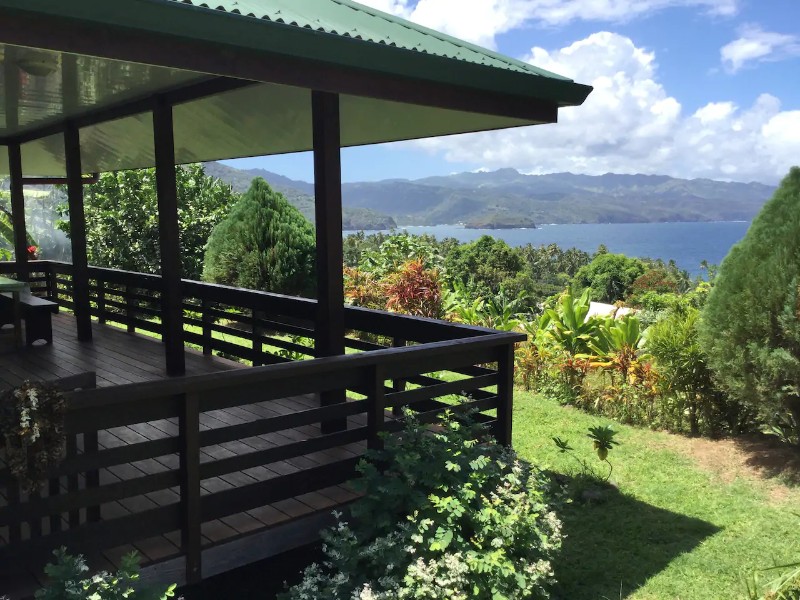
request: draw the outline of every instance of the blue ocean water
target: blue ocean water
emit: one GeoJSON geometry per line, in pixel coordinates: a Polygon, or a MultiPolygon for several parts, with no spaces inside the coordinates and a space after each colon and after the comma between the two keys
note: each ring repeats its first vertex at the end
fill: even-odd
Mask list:
{"type": "Polygon", "coordinates": [[[535,245],[555,243],[564,248],[575,247],[588,252],[594,252],[600,244],[605,244],[611,252],[640,257],[660,258],[666,261],[671,259],[693,276],[701,274],[700,263],[705,260],[712,264],[719,264],[733,245],[742,239],[749,226],[748,222],[697,222],[687,223],[600,224],[545,225],[535,229],[519,229],[499,230],[467,229],[462,226],[452,225],[402,227],[411,234],[434,234],[437,238],[452,237],[464,242],[472,241],[486,234],[505,240],[508,244],[517,246],[529,243],[535,245]]]}

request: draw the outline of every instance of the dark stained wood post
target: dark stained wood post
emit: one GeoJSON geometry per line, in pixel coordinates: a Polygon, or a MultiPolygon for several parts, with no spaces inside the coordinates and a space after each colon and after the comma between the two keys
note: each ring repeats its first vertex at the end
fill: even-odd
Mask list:
{"type": "Polygon", "coordinates": [[[89,341],[92,337],[86,231],[80,141],[80,133],[78,128],[71,123],[65,128],[64,136],[67,178],[67,186],[73,271],[72,276],[74,309],[77,327],[78,340],[89,341]]]}
{"type": "Polygon", "coordinates": [[[498,360],[497,364],[498,372],[497,400],[498,404],[495,437],[499,443],[508,446],[512,445],[513,400],[514,380],[514,344],[510,343],[498,349],[498,360]]]}
{"type": "Polygon", "coordinates": [[[154,140],[159,219],[159,231],[162,287],[161,292],[163,339],[165,347],[167,371],[169,375],[181,375],[185,373],[185,364],[182,315],[181,264],[177,196],[177,187],[174,144],[173,111],[172,107],[163,96],[156,96],[153,112],[154,140]]]}
{"type": "Polygon", "coordinates": [[[200,412],[199,408],[200,398],[198,394],[188,394],[183,396],[183,409],[179,421],[179,434],[181,442],[180,457],[180,494],[182,509],[181,545],[185,558],[185,574],[187,583],[191,584],[199,582],[202,577],[202,551],[200,489],[200,412]]]}
{"type": "MultiPolygon", "coordinates": [[[[344,313],[343,262],[340,127],[339,96],[333,93],[312,91],[312,111],[315,189],[317,295],[317,311],[315,329],[315,348],[317,357],[344,355],[345,351],[344,336],[344,313]]],[[[321,404],[325,406],[346,401],[346,390],[332,390],[321,394],[321,404]]],[[[322,429],[325,434],[347,428],[346,419],[338,419],[322,423],[322,429]]]]}
{"type": "Polygon", "coordinates": [[[16,267],[17,277],[24,281],[28,280],[28,270],[27,235],[24,208],[24,193],[21,149],[19,144],[11,143],[8,147],[12,220],[16,267]]]}
{"type": "Polygon", "coordinates": [[[383,365],[374,365],[372,372],[373,379],[369,396],[370,405],[367,410],[368,444],[368,449],[377,450],[383,449],[383,441],[380,435],[384,429],[385,421],[385,407],[386,403],[385,388],[385,374],[383,365]]]}

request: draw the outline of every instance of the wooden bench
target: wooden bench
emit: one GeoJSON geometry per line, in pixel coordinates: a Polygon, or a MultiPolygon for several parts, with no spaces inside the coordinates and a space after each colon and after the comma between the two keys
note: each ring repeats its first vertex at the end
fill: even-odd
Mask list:
{"type": "MultiPolygon", "coordinates": [[[[25,325],[25,332],[26,344],[31,345],[38,340],[44,340],[48,343],[52,343],[52,328],[51,315],[59,308],[57,303],[33,295],[28,291],[20,292],[20,306],[25,325]]],[[[3,306],[2,315],[2,325],[13,322],[11,316],[13,312],[13,298],[11,293],[1,293],[0,302],[3,306]]]]}

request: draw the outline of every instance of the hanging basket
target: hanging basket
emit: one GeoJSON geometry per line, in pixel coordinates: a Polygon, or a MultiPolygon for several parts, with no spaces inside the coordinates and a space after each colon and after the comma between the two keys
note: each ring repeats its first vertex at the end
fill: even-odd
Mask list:
{"type": "Polygon", "coordinates": [[[65,446],[64,419],[66,404],[63,394],[51,384],[25,381],[20,387],[0,393],[0,456],[13,476],[17,479],[22,490],[27,493],[38,491],[46,480],[48,473],[63,460],[65,446]]]}

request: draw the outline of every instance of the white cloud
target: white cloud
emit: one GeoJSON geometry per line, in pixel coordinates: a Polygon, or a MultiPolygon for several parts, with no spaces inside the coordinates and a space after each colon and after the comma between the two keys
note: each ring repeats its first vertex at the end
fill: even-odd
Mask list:
{"type": "Polygon", "coordinates": [[[800,56],[800,36],[765,31],[758,26],[750,25],[740,30],[740,37],[721,48],[720,53],[723,66],[728,72],[734,73],[749,63],[780,60],[793,56],[800,56]]]}
{"type": "Polygon", "coordinates": [[[727,101],[710,102],[689,115],[659,80],[655,54],[636,46],[630,38],[614,33],[600,32],[558,50],[533,48],[528,59],[536,65],[593,85],[595,89],[582,107],[560,109],[558,124],[426,140],[417,144],[454,162],[467,162],[486,168],[515,167],[524,172],[539,173],[570,171],[591,174],[616,173],[656,173],[684,177],[704,177],[775,183],[800,156],[800,111],[783,111],[777,98],[764,93],[748,108],[727,101]]]}
{"type": "Polygon", "coordinates": [[[421,24],[494,49],[497,35],[526,24],[561,25],[576,21],[622,22],[648,15],[667,8],[682,7],[698,9],[716,16],[731,16],[737,13],[741,0],[415,0],[360,0],[363,4],[404,17],[421,24]]]}

